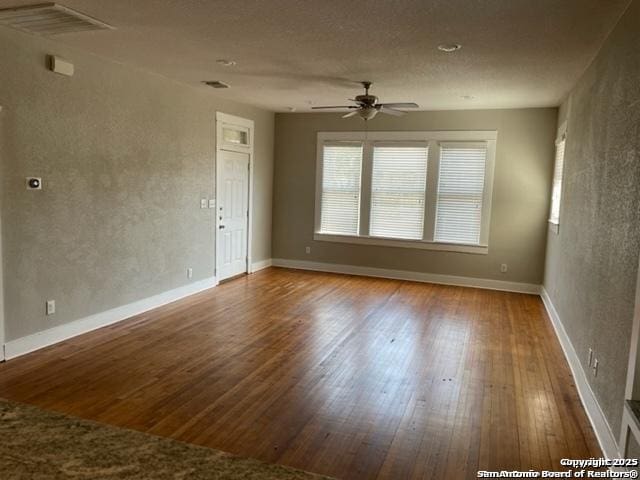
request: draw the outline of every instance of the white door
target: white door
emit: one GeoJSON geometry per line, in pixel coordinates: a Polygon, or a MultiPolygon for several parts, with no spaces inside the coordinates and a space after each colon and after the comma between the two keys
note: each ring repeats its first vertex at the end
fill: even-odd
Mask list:
{"type": "Polygon", "coordinates": [[[217,238],[218,280],[223,280],[247,272],[248,211],[249,177],[249,154],[238,152],[222,150],[218,156],[217,203],[217,238]]]}

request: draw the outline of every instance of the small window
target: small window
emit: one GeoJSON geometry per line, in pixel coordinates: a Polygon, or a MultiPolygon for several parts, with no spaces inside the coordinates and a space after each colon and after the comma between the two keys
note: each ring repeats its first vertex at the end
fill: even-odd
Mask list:
{"type": "Polygon", "coordinates": [[[560,209],[562,194],[562,186],[564,166],[564,160],[566,139],[564,133],[556,143],[556,151],[552,187],[551,206],[549,220],[550,223],[555,226],[556,230],[560,222],[560,209]]]}
{"type": "Polygon", "coordinates": [[[342,144],[325,144],[323,148],[321,208],[321,218],[320,231],[324,233],[347,235],[358,235],[359,225],[362,155],[362,143],[344,143],[342,144]]]}
{"type": "Polygon", "coordinates": [[[468,244],[479,244],[482,222],[482,211],[487,150],[486,145],[462,144],[452,144],[442,143],[441,147],[436,216],[435,239],[438,242],[468,244]]]}
{"type": "Polygon", "coordinates": [[[400,144],[394,146],[374,145],[373,158],[370,236],[381,237],[418,240],[423,238],[423,233],[425,206],[425,193],[427,174],[428,148],[426,144],[422,145],[404,145],[400,144]]]}
{"type": "Polygon", "coordinates": [[[240,127],[224,126],[223,129],[223,143],[227,144],[243,146],[248,146],[249,142],[248,134],[248,130],[240,127]]]}

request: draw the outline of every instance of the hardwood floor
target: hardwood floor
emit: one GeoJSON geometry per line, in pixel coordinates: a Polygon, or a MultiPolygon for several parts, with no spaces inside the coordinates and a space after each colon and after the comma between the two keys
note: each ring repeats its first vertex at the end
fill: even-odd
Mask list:
{"type": "Polygon", "coordinates": [[[126,427],[346,479],[474,479],[478,469],[559,469],[559,459],[599,457],[600,451],[578,397],[567,365],[538,296],[271,268],[142,315],[0,365],[0,396],[101,422],[126,427]]]}

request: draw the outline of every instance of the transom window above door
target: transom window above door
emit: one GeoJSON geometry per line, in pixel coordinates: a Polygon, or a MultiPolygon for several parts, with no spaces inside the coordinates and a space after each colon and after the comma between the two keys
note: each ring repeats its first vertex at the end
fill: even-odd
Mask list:
{"type": "Polygon", "coordinates": [[[446,250],[473,253],[487,253],[495,152],[497,131],[451,132],[436,132],[370,132],[366,135],[362,132],[322,132],[318,134],[315,239],[336,242],[446,250]]]}

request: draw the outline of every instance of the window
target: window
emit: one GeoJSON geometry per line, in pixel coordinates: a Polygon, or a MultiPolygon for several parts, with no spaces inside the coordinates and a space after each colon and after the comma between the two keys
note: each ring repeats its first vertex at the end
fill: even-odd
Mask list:
{"type": "Polygon", "coordinates": [[[370,236],[404,239],[422,239],[424,220],[428,146],[424,145],[374,145],[373,156],[370,231],[370,236]]]}
{"type": "Polygon", "coordinates": [[[320,231],[327,233],[349,235],[357,235],[359,225],[361,165],[362,161],[362,144],[354,143],[346,143],[342,144],[327,144],[323,146],[323,164],[320,231]]]}
{"type": "Polygon", "coordinates": [[[248,146],[248,134],[249,132],[247,128],[237,127],[223,126],[223,143],[248,146]]]}
{"type": "Polygon", "coordinates": [[[459,251],[471,253],[487,253],[496,136],[496,131],[480,132],[370,132],[366,135],[362,132],[318,133],[315,239],[336,242],[459,251]]]}
{"type": "Polygon", "coordinates": [[[232,149],[236,147],[249,147],[250,142],[249,135],[249,128],[244,126],[227,123],[222,123],[221,141],[222,147],[229,147],[232,149]]]}
{"type": "Polygon", "coordinates": [[[562,193],[562,185],[564,166],[564,160],[566,137],[566,124],[561,127],[561,134],[556,142],[556,152],[552,186],[552,190],[551,205],[549,221],[557,234],[558,230],[560,216],[560,209],[562,193]]]}
{"type": "Polygon", "coordinates": [[[479,244],[480,238],[487,149],[486,145],[442,143],[440,153],[440,165],[438,186],[435,240],[439,242],[470,244],[479,244]]]}

